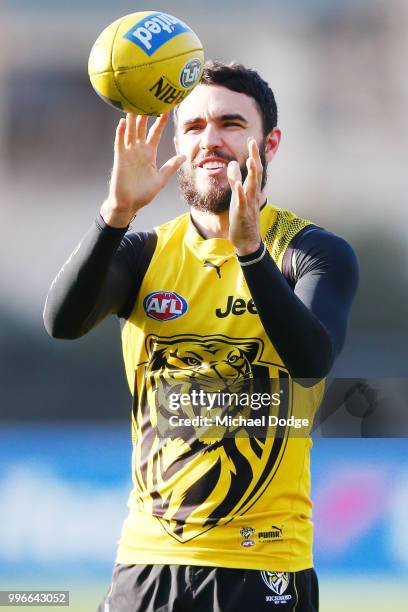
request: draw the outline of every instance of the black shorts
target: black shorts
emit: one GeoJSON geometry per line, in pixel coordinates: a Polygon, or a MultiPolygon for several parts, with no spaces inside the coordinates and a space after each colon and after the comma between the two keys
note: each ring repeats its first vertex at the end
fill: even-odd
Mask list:
{"type": "Polygon", "coordinates": [[[318,612],[318,583],[316,573],[312,568],[293,573],[197,566],[155,565],[129,565],[117,564],[114,569],[112,583],[108,593],[98,608],[97,612],[192,612],[255,612],[259,611],[300,612],[318,612]]]}

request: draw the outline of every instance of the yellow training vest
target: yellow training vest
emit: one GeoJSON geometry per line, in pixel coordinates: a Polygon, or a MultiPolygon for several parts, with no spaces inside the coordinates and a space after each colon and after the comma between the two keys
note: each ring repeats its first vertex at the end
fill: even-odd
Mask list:
{"type": "MultiPolygon", "coordinates": [[[[232,427],[228,438],[220,427],[211,428],[211,437],[204,435],[200,424],[190,425],[190,437],[169,426],[170,415],[192,418],[209,413],[208,408],[194,408],[191,400],[181,404],[180,397],[193,398],[193,391],[231,392],[253,383],[267,387],[271,379],[277,379],[275,390],[282,384],[287,391],[283,413],[292,415],[294,403],[300,402],[303,415],[312,419],[323,394],[323,382],[305,389],[292,382],[285,367],[264,331],[231,243],[224,239],[202,239],[187,213],[157,228],[157,245],[143,281],[132,313],[122,330],[123,352],[129,386],[135,397],[132,419],[133,458],[132,469],[134,487],[129,499],[130,512],[124,523],[116,562],[127,564],[187,564],[280,571],[299,571],[313,566],[309,462],[310,437],[291,437],[285,429],[282,435],[249,436],[243,427],[232,427]],[[178,408],[170,407],[178,396],[178,408]]],[[[295,235],[311,222],[299,218],[292,213],[266,204],[260,212],[261,235],[270,253],[280,268],[286,247],[295,235]]],[[[215,401],[212,414],[220,413],[219,404],[215,401]]]]}

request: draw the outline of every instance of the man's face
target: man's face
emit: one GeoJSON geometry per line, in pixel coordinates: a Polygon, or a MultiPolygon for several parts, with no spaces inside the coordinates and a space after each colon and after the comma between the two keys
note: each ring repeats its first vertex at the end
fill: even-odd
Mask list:
{"type": "Polygon", "coordinates": [[[178,174],[179,186],[186,201],[195,208],[218,214],[229,209],[231,192],[227,176],[227,164],[234,159],[240,164],[243,181],[247,175],[246,162],[248,155],[248,137],[252,135],[257,141],[264,170],[263,186],[266,181],[265,140],[263,135],[261,114],[254,99],[244,94],[235,92],[219,85],[199,85],[178,108],[175,141],[177,152],[186,156],[186,160],[178,174]]]}

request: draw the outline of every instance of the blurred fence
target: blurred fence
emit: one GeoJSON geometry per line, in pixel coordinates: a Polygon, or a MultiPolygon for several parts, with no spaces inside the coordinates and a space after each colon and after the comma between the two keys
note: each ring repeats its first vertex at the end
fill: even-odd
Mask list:
{"type": "MultiPolygon", "coordinates": [[[[116,544],[126,512],[127,495],[130,491],[130,427],[126,424],[102,425],[99,421],[82,424],[50,423],[3,426],[0,432],[0,488],[1,510],[0,533],[0,573],[3,577],[21,574],[48,576],[74,575],[79,579],[108,577],[114,560],[116,544]]],[[[406,440],[344,439],[316,439],[312,452],[312,473],[315,531],[315,560],[319,573],[371,573],[408,578],[408,536],[405,527],[408,498],[408,461],[406,440]]]]}

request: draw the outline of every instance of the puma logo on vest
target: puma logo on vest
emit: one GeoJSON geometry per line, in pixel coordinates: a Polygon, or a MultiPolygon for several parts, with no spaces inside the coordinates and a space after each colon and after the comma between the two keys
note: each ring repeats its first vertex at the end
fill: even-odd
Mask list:
{"type": "Polygon", "coordinates": [[[208,267],[213,268],[215,269],[219,278],[221,278],[220,268],[229,260],[226,260],[223,262],[218,266],[212,262],[208,260],[205,260],[203,264],[204,267],[208,267]]]}

